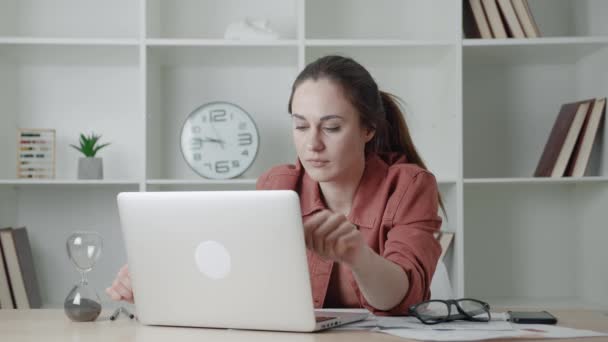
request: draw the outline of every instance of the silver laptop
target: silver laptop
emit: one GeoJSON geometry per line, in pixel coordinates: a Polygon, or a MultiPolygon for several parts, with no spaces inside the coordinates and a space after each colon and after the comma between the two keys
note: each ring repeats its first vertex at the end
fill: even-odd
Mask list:
{"type": "Polygon", "coordinates": [[[270,191],[203,191],[181,192],[123,192],[117,196],[120,219],[126,246],[138,319],[142,324],[157,325],[266,330],[312,332],[364,319],[369,315],[364,312],[315,311],[313,305],[299,201],[297,193],[286,190],[270,191]]]}

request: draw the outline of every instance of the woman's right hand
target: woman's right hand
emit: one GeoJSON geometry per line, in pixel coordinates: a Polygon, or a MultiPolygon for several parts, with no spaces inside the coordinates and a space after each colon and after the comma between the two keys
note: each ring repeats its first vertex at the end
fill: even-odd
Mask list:
{"type": "Polygon", "coordinates": [[[106,292],[112,300],[117,301],[123,300],[128,302],[134,305],[134,296],[133,294],[130,276],[127,263],[119,271],[115,279],[110,287],[106,288],[106,292]]]}

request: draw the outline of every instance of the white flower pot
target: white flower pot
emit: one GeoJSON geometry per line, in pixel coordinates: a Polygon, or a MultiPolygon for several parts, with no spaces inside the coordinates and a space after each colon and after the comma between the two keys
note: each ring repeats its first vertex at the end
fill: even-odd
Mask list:
{"type": "Polygon", "coordinates": [[[78,179],[103,179],[103,167],[102,158],[90,157],[80,157],[78,163],[78,179]]]}

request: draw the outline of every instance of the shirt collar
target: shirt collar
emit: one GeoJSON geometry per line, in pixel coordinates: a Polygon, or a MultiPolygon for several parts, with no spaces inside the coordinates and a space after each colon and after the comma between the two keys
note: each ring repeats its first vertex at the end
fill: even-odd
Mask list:
{"type": "MultiPolygon", "coordinates": [[[[389,166],[378,154],[373,153],[366,156],[366,162],[363,174],[354,196],[351,210],[347,218],[351,222],[357,225],[370,228],[374,226],[378,213],[383,213],[383,208],[378,207],[385,205],[379,201],[373,201],[374,195],[379,188],[386,177],[389,166]]],[[[296,167],[301,168],[303,173],[300,201],[302,213],[304,215],[308,215],[316,211],[328,208],[322,198],[319,183],[313,180],[305,171],[298,158],[296,167]]],[[[402,161],[402,158],[396,158],[389,154],[389,162],[397,161],[402,161]]]]}

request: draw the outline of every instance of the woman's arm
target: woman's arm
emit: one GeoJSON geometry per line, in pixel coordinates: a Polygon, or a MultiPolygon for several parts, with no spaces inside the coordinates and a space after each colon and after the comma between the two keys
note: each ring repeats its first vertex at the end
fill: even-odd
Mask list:
{"type": "Polygon", "coordinates": [[[328,210],[324,210],[309,218],[305,223],[305,234],[307,247],[325,258],[341,262],[350,267],[361,291],[366,300],[374,307],[379,310],[388,310],[400,303],[407,293],[409,288],[409,279],[403,268],[379,255],[375,252],[364,242],[361,234],[355,225],[349,222],[344,215],[334,213],[328,210]]]}
{"type": "Polygon", "coordinates": [[[307,247],[324,258],[340,262],[352,269],[356,284],[356,291],[363,306],[378,314],[406,315],[408,306],[430,298],[430,282],[441,251],[439,245],[432,234],[441,227],[441,219],[437,214],[438,206],[436,181],[430,173],[421,172],[403,186],[394,195],[395,202],[387,208],[385,214],[387,221],[378,235],[386,238],[379,242],[380,246],[378,253],[371,249],[364,240],[360,231],[342,215],[323,210],[305,219],[304,226],[307,247]]]}
{"type": "Polygon", "coordinates": [[[379,255],[370,248],[365,246],[351,267],[355,279],[363,295],[369,304],[380,310],[389,310],[399,304],[407,294],[409,287],[409,279],[403,268],[379,255]]]}

